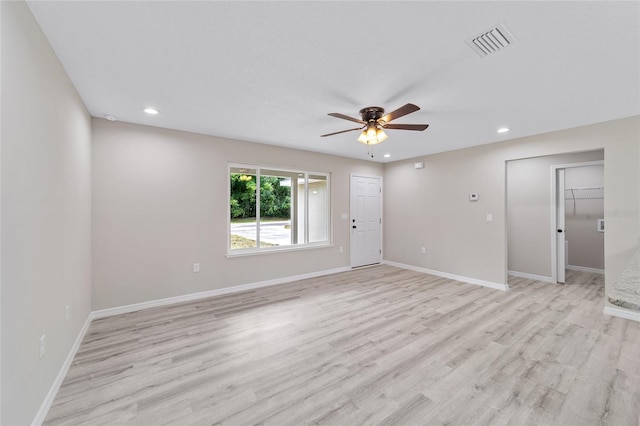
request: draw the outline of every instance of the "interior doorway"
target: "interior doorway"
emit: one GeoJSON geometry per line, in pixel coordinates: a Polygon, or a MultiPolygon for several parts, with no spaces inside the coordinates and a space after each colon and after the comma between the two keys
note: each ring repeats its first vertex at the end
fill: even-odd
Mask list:
{"type": "Polygon", "coordinates": [[[382,229],[382,192],[381,177],[352,174],[350,186],[350,210],[351,214],[350,250],[351,268],[380,263],[382,255],[381,245],[382,229]]]}
{"type": "MultiPolygon", "coordinates": [[[[585,272],[604,272],[604,234],[596,229],[603,218],[603,210],[599,214],[586,210],[587,204],[599,203],[602,209],[604,205],[604,197],[589,199],[579,197],[595,195],[586,193],[586,187],[601,187],[605,185],[583,180],[586,167],[561,167],[575,165],[598,165],[601,179],[603,174],[604,149],[594,151],[559,154],[510,160],[506,164],[506,181],[507,273],[509,281],[521,278],[557,284],[559,265],[565,265],[562,270],[573,269],[585,272]],[[566,191],[558,191],[556,171],[564,168],[566,191]],[[565,214],[561,214],[567,223],[558,223],[558,213],[564,206],[565,214]],[[598,257],[600,263],[588,263],[584,259],[598,257]],[[564,201],[558,205],[558,192],[565,196],[564,201]],[[559,244],[558,229],[562,230],[562,240],[559,244]],[[558,254],[566,257],[558,262],[558,254]]],[[[605,189],[599,189],[601,196],[605,189]]],[[[570,276],[578,274],[571,271],[570,276]]]]}
{"type": "Polygon", "coordinates": [[[565,277],[567,269],[587,272],[604,273],[604,161],[592,161],[579,163],[552,165],[552,187],[554,191],[553,197],[555,204],[552,214],[552,233],[555,238],[555,250],[552,250],[552,269],[555,273],[553,277],[557,283],[565,283],[565,277]]]}

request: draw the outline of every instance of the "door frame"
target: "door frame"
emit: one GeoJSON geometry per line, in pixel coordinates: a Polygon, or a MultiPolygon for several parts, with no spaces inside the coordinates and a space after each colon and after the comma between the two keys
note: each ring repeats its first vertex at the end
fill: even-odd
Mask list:
{"type": "Polygon", "coordinates": [[[596,160],[577,163],[572,163],[553,165],[551,167],[551,231],[551,265],[552,279],[554,283],[558,284],[558,274],[557,270],[558,266],[557,231],[557,227],[558,223],[557,219],[558,203],[557,190],[558,186],[557,177],[557,170],[570,168],[590,166],[601,165],[604,167],[604,160],[596,160]]]}
{"type": "Polygon", "coordinates": [[[565,182],[565,174],[566,168],[557,168],[555,173],[556,181],[556,212],[555,216],[556,220],[556,233],[555,237],[556,245],[556,277],[555,282],[558,284],[565,284],[567,257],[566,223],[566,219],[565,202],[566,204],[565,191],[566,187],[565,182]]]}
{"type": "Polygon", "coordinates": [[[351,188],[354,177],[358,177],[378,179],[380,187],[379,205],[381,222],[380,227],[379,239],[380,251],[379,263],[382,263],[384,257],[383,242],[383,229],[384,223],[383,198],[384,192],[383,181],[383,177],[378,175],[371,175],[360,173],[355,173],[350,173],[349,188],[349,223],[348,221],[349,229],[349,264],[351,268],[354,268],[353,263],[352,249],[353,245],[351,228],[352,218],[352,195],[351,188]]]}

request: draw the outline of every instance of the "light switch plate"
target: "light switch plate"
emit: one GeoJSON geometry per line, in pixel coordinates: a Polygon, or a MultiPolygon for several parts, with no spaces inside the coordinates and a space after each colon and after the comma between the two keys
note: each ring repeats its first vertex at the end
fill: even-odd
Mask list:
{"type": "Polygon", "coordinates": [[[469,196],[469,200],[472,201],[478,201],[479,197],[478,193],[470,193],[469,196]]]}

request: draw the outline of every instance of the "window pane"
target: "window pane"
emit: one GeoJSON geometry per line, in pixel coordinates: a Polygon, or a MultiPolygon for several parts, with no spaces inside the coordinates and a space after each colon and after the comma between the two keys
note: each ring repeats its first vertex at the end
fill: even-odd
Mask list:
{"type": "Polygon", "coordinates": [[[260,169],[260,247],[286,246],[293,244],[292,235],[292,180],[298,174],[275,170],[260,169]]]}
{"type": "Polygon", "coordinates": [[[257,247],[256,202],[256,169],[232,167],[230,173],[230,249],[240,249],[257,247]]]}
{"type": "Polygon", "coordinates": [[[309,209],[308,219],[309,221],[309,242],[323,242],[329,240],[329,208],[328,185],[327,176],[317,175],[309,175],[308,185],[309,209]]]}
{"type": "Polygon", "coordinates": [[[330,241],[330,214],[329,175],[323,173],[311,174],[307,172],[266,168],[244,165],[234,165],[229,167],[230,173],[230,225],[229,229],[230,251],[237,250],[261,251],[276,247],[288,247],[330,241]]]}

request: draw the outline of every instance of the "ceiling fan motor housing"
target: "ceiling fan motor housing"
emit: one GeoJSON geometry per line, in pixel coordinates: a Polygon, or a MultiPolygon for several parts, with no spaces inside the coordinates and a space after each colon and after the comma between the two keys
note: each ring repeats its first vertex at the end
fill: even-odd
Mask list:
{"type": "Polygon", "coordinates": [[[375,107],[368,107],[364,108],[359,111],[363,121],[368,122],[372,121],[376,121],[382,117],[384,113],[384,108],[373,106],[375,107]]]}

